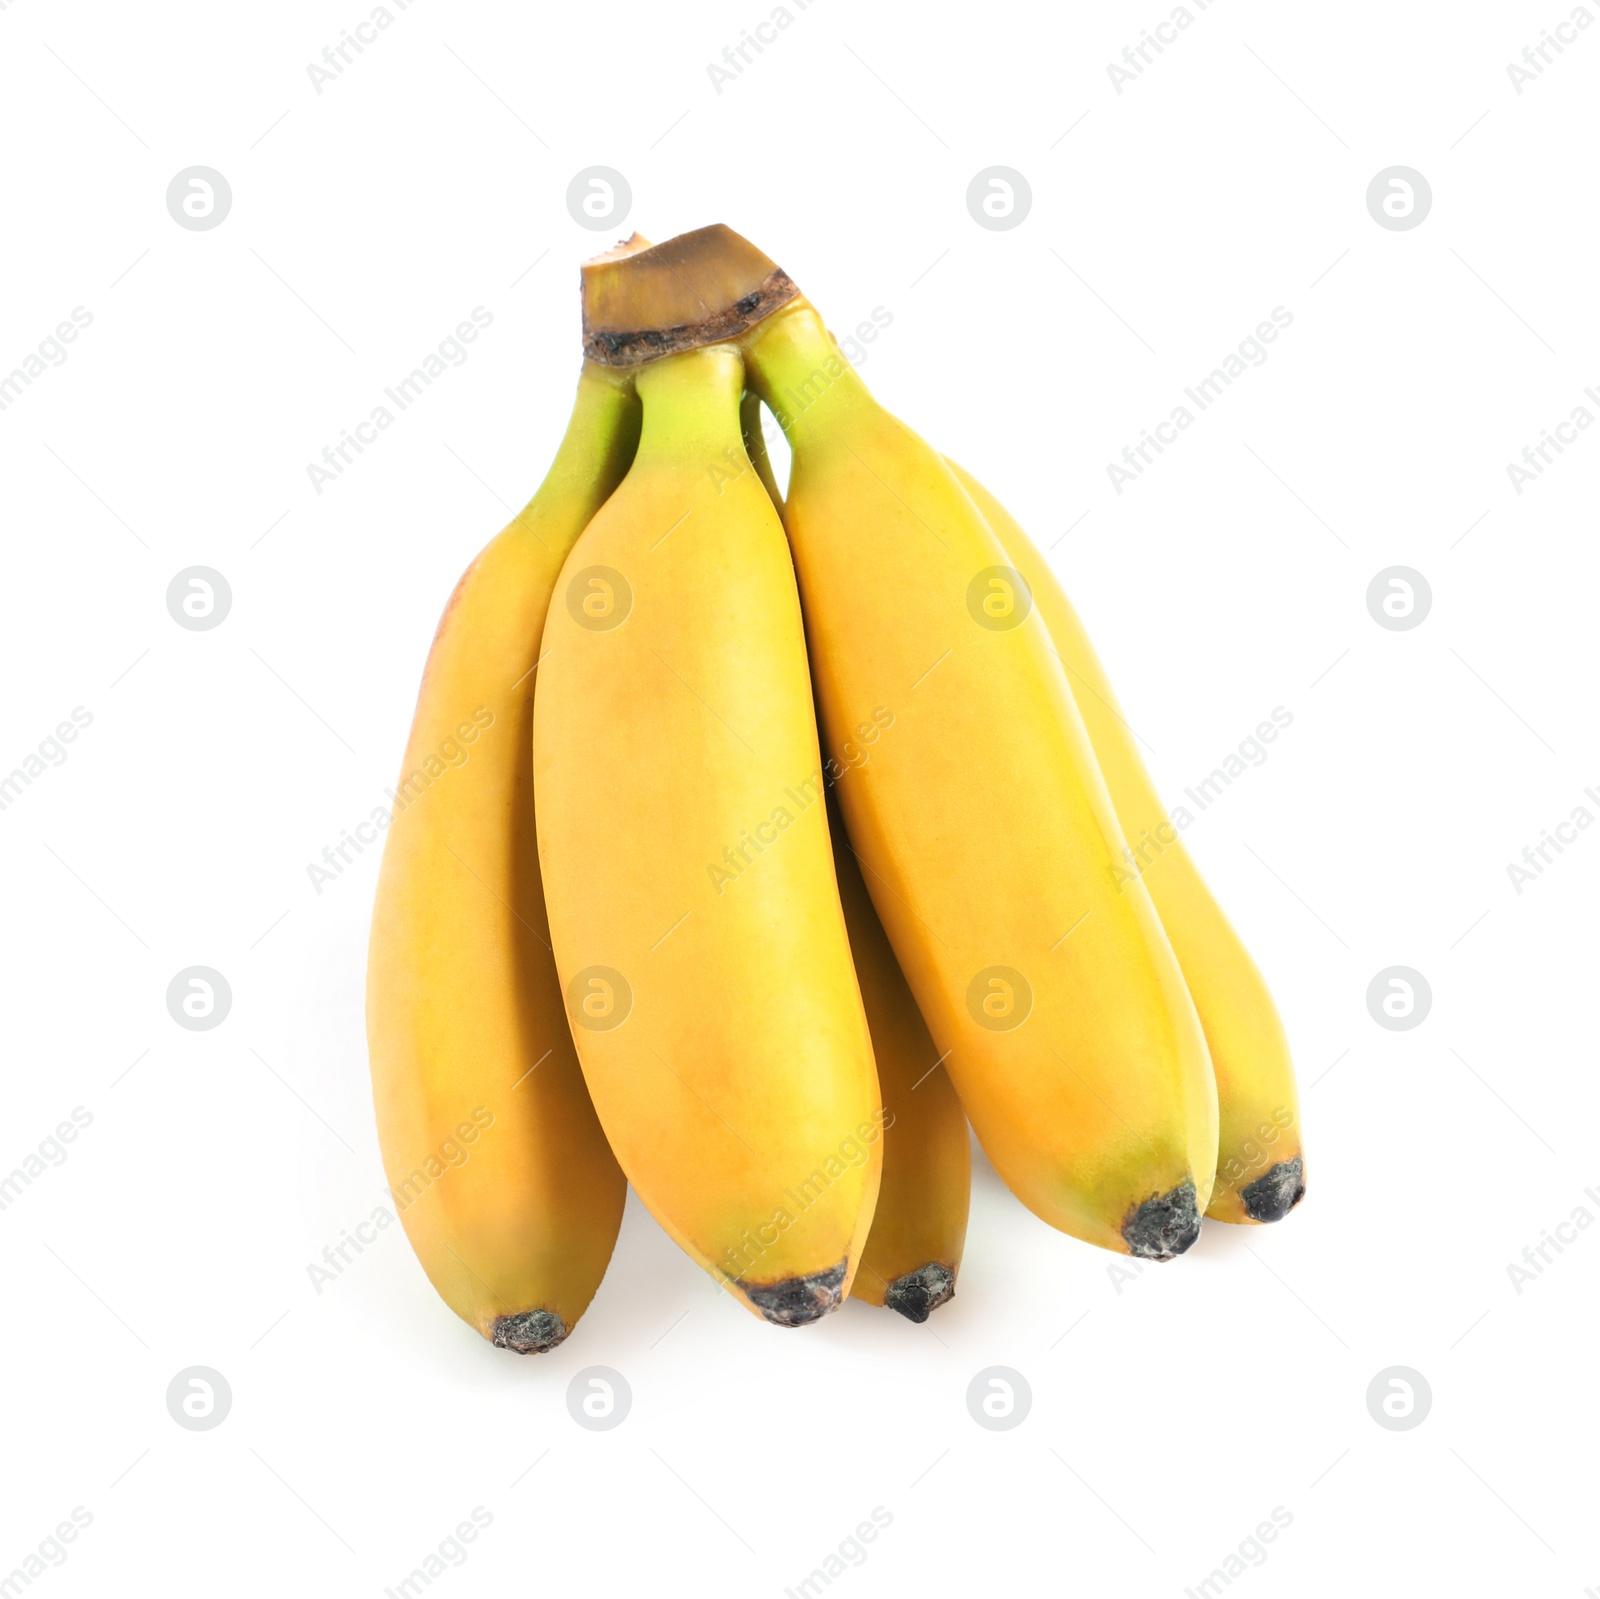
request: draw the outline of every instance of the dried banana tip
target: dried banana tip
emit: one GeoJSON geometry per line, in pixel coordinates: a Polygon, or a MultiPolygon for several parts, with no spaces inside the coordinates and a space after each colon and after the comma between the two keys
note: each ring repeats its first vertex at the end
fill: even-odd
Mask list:
{"type": "Polygon", "coordinates": [[[559,1315],[545,1310],[537,1309],[500,1317],[493,1324],[491,1340],[496,1347],[509,1349],[522,1354],[544,1353],[562,1343],[568,1335],[569,1330],[559,1315]]]}
{"type": "Polygon", "coordinates": [[[926,1322],[931,1312],[953,1298],[956,1274],[948,1267],[938,1262],[930,1262],[912,1272],[901,1276],[889,1284],[885,1294],[885,1305],[915,1323],[926,1322]]]}
{"type": "Polygon", "coordinates": [[[843,1298],[842,1290],[847,1268],[847,1259],[825,1271],[786,1279],[770,1284],[759,1285],[741,1281],[736,1285],[764,1319],[777,1326],[794,1327],[810,1324],[837,1309],[843,1298]]]}
{"type": "Polygon", "coordinates": [[[1289,1160],[1276,1164],[1263,1175],[1240,1190],[1240,1199],[1246,1215],[1253,1221],[1267,1223],[1279,1222],[1303,1199],[1306,1191],[1303,1157],[1296,1156],[1289,1160]]]}
{"type": "Polygon", "coordinates": [[[1199,1236],[1201,1221],[1194,1182],[1187,1180],[1166,1193],[1152,1196],[1131,1209],[1122,1226],[1121,1233],[1130,1254],[1140,1258],[1163,1261],[1172,1259],[1188,1250],[1199,1236]]]}

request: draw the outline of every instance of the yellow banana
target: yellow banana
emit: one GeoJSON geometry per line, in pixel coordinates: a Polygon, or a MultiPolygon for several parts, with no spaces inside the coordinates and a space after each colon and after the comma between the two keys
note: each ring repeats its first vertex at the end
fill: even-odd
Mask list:
{"type": "Polygon", "coordinates": [[[964,1245],[969,1212],[971,1157],[966,1117],[880,923],[850,846],[842,820],[830,806],[839,893],[876,1059],[884,1113],[883,1175],[878,1200],[853,1294],[871,1305],[887,1306],[919,1324],[953,1296],[964,1245]]]}
{"type": "MultiPolygon", "coordinates": [[[[970,1147],[966,1118],[873,907],[835,802],[830,801],[828,815],[840,898],[878,1070],[885,1135],[882,1181],[853,1296],[872,1305],[891,1308],[918,1324],[953,1296],[965,1240],[970,1200],[970,1147]]],[[[746,390],[739,412],[746,450],[775,507],[783,503],[761,427],[759,397],[746,390]]],[[[836,761],[834,771],[845,776],[848,768],[836,761]]]]}
{"type": "MultiPolygon", "coordinates": [[[[872,1053],[834,878],[799,599],[781,525],[742,445],[739,411],[744,369],[735,349],[721,345],[655,357],[637,369],[644,425],[633,468],[569,555],[546,626],[535,709],[534,758],[539,843],[555,950],[586,1080],[613,1148],[639,1196],[679,1245],[768,1322],[802,1326],[835,1308],[851,1287],[869,1227],[881,1173],[881,1115],[872,1053]]],[[[628,359],[627,305],[610,306],[619,324],[596,333],[604,296],[585,288],[591,351],[628,359]]]]}
{"type": "Polygon", "coordinates": [[[745,450],[774,507],[781,513],[784,496],[777,482],[761,423],[761,405],[758,396],[747,390],[740,401],[740,427],[745,450]]]}
{"type": "MultiPolygon", "coordinates": [[[[953,1296],[965,1240],[970,1201],[970,1147],[966,1118],[873,907],[835,802],[830,801],[828,815],[840,898],[878,1070],[885,1134],[882,1183],[853,1296],[872,1305],[891,1308],[918,1324],[953,1296]]],[[[762,433],[759,396],[746,390],[739,412],[746,450],[775,507],[781,511],[783,500],[762,433]]],[[[848,768],[836,761],[834,771],[847,776],[848,768]]]]}
{"type": "Polygon", "coordinates": [[[538,643],[555,580],[570,546],[626,471],[638,434],[639,408],[626,376],[586,362],[567,434],[543,485],[526,508],[478,556],[450,596],[427,662],[379,877],[369,956],[367,1018],[376,1115],[387,1179],[408,1237],[427,1275],[450,1308],[497,1345],[528,1354],[564,1340],[591,1301],[614,1248],[626,1186],[595,1117],[572,1045],[548,934],[536,848],[530,756],[532,704],[538,643]]]}
{"type": "Polygon", "coordinates": [[[1112,688],[1075,611],[1047,563],[1017,523],[981,485],[953,461],[948,463],[983,515],[1027,585],[1067,673],[1129,847],[1124,866],[1148,888],[1191,992],[1208,1042],[1218,1089],[1220,1125],[1217,1178],[1207,1216],[1230,1222],[1276,1222],[1298,1203],[1306,1190],[1295,1078],[1283,1026],[1260,972],[1201,877],[1158,796],[1112,688]]]}
{"type": "Polygon", "coordinates": [[[1108,1248],[1162,1260],[1184,1251],[1195,1239],[1216,1171],[1217,1099],[1204,1037],[1176,960],[1143,884],[1118,881],[1124,841],[1062,668],[999,543],[940,457],[878,405],[832,345],[815,310],[795,295],[740,336],[753,386],[784,428],[794,456],[784,515],[809,624],[821,718],[835,754],[882,725],[872,757],[840,790],[846,821],[879,914],[979,1138],[1014,1193],[1051,1224],[1108,1248]]]}

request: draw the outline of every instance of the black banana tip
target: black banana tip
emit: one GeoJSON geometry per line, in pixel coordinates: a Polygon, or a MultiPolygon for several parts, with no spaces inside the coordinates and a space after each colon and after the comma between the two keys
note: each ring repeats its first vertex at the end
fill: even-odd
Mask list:
{"type": "Polygon", "coordinates": [[[1187,1180],[1164,1194],[1154,1195],[1132,1208],[1123,1223],[1121,1233],[1131,1255],[1145,1259],[1168,1261],[1187,1251],[1199,1236],[1201,1221],[1194,1182],[1187,1180]]]}
{"type": "Polygon", "coordinates": [[[498,1318],[493,1325],[492,1342],[496,1347],[509,1349],[522,1354],[542,1353],[554,1348],[566,1339],[569,1329],[558,1315],[541,1308],[498,1318]]]}
{"type": "Polygon", "coordinates": [[[917,1324],[926,1322],[931,1312],[953,1298],[956,1274],[948,1267],[938,1262],[930,1262],[912,1272],[903,1275],[889,1284],[885,1296],[885,1306],[917,1324]]]}
{"type": "Polygon", "coordinates": [[[847,1259],[825,1271],[791,1278],[769,1284],[753,1284],[741,1281],[737,1285],[763,1318],[774,1325],[792,1327],[807,1325],[837,1309],[842,1300],[842,1288],[847,1268],[847,1259]]]}
{"type": "Polygon", "coordinates": [[[1272,1223],[1282,1220],[1304,1197],[1306,1189],[1302,1156],[1295,1157],[1275,1165],[1262,1176],[1240,1190],[1240,1198],[1246,1214],[1251,1220],[1262,1223],[1272,1223]]]}

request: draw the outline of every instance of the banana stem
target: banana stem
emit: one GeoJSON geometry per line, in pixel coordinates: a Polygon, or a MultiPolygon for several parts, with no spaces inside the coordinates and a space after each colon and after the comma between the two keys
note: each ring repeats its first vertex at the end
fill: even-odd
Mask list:
{"type": "Polygon", "coordinates": [[[593,513],[627,472],[637,450],[641,432],[641,408],[631,372],[623,373],[585,360],[568,426],[545,478],[526,509],[531,512],[547,504],[569,504],[575,496],[592,499],[588,512],[593,513]]]}
{"type": "Polygon", "coordinates": [[[816,310],[802,297],[758,325],[742,340],[749,381],[792,442],[797,444],[815,423],[826,420],[831,424],[854,412],[876,410],[876,402],[834,343],[816,310]]]}

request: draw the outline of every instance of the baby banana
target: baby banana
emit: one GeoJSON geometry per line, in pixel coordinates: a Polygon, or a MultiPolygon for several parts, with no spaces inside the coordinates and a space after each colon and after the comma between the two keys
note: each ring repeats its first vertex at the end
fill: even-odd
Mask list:
{"type": "Polygon", "coordinates": [[[967,1229],[970,1195],[971,1158],[967,1120],[875,911],[840,818],[830,806],[839,893],[873,1045],[884,1109],[883,1181],[853,1295],[871,1305],[886,1306],[919,1323],[953,1296],[967,1229]]]}
{"type": "Polygon", "coordinates": [[[786,432],[794,456],[783,514],[806,611],[827,746],[840,751],[880,714],[894,721],[840,791],[846,822],[883,924],[980,1141],[1015,1194],[1052,1225],[1110,1249],[1162,1260],[1183,1252],[1195,1239],[1216,1172],[1217,1098],[1204,1036],[1177,963],[1144,885],[1119,880],[1124,841],[1061,665],[1001,546],[941,458],[873,400],[808,303],[795,296],[741,334],[752,386],[786,432]]]}
{"type": "Polygon", "coordinates": [[[1260,972],[1199,873],[1158,796],[1112,688],[1078,616],[1050,568],[1016,521],[968,472],[949,462],[1025,581],[1067,673],[1129,847],[1126,870],[1143,877],[1192,994],[1208,1043],[1218,1089],[1220,1125],[1217,1177],[1207,1216],[1230,1222],[1275,1222],[1300,1202],[1306,1189],[1295,1079],[1283,1026],[1260,972]]]}
{"type": "Polygon", "coordinates": [[[738,351],[726,344],[653,358],[636,369],[644,425],[633,468],[570,553],[545,629],[535,708],[534,757],[538,836],[555,952],[585,1076],[602,1124],[635,1191],[671,1236],[757,1315],[783,1326],[805,1325],[838,1306],[856,1276],[880,1181],[881,1117],[872,1052],[834,878],[818,743],[798,595],[781,525],[743,446],[739,411],[744,375],[738,351]]]}
{"type": "Polygon", "coordinates": [[[638,406],[625,376],[586,363],[567,433],[545,482],[526,508],[478,556],[452,593],[428,658],[379,878],[369,956],[367,1018],[377,1124],[388,1183],[412,1246],[437,1291],[456,1313],[497,1345],[528,1354],[561,1343],[588,1306],[606,1269],[620,1227],[626,1184],[595,1118],[572,1045],[549,939],[535,842],[530,751],[534,673],[545,614],[561,563],[587,522],[625,473],[638,433],[638,406]]]}

